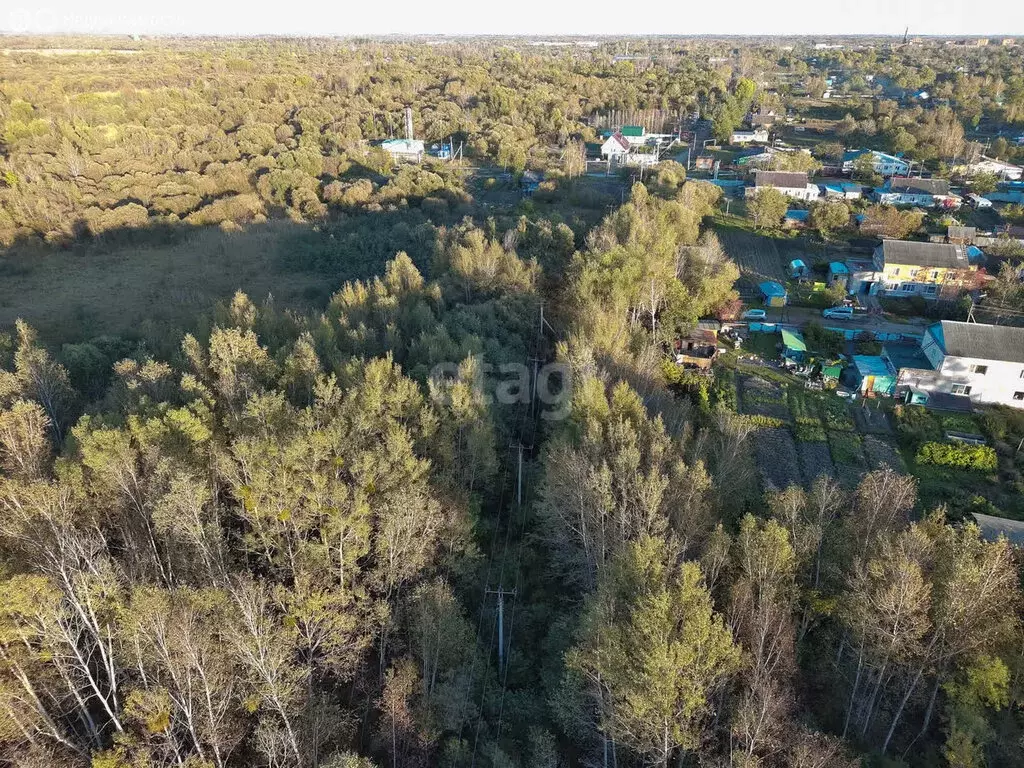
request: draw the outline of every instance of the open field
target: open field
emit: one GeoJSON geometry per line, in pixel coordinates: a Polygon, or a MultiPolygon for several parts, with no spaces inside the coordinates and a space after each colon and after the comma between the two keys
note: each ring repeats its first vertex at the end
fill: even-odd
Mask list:
{"type": "Polygon", "coordinates": [[[215,228],[186,228],[168,244],[82,247],[69,252],[62,250],[22,252],[0,255],[0,327],[8,326],[21,317],[42,333],[43,340],[73,342],[104,334],[134,335],[153,340],[168,337],[166,331],[188,329],[218,301],[241,289],[259,303],[271,293],[278,306],[304,310],[323,303],[348,275],[332,277],[317,270],[298,271],[288,265],[283,253],[294,246],[298,230],[309,226],[276,221],[229,234],[215,228]]]}

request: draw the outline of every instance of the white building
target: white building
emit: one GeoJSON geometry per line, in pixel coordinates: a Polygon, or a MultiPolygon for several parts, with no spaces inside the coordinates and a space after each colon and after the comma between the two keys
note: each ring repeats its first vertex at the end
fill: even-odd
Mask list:
{"type": "Polygon", "coordinates": [[[769,139],[769,134],[767,130],[763,128],[756,128],[749,131],[733,131],[730,138],[730,144],[767,143],[769,139]]]}
{"type": "Polygon", "coordinates": [[[819,198],[820,192],[818,185],[810,183],[806,172],[791,172],[758,170],[754,172],[754,186],[745,188],[745,196],[749,198],[755,196],[761,189],[774,188],[788,197],[809,202],[819,198]]]}
{"type": "Polygon", "coordinates": [[[630,142],[620,133],[616,132],[607,138],[601,147],[601,155],[603,158],[618,157],[629,154],[630,150],[630,142]]]}
{"type": "Polygon", "coordinates": [[[883,187],[875,190],[874,195],[878,202],[890,205],[909,205],[929,207],[957,208],[960,203],[960,198],[950,194],[949,182],[944,179],[904,178],[894,177],[887,180],[883,187]]]}
{"type": "Polygon", "coordinates": [[[974,403],[995,404],[1024,408],[1024,328],[952,321],[942,321],[927,328],[921,343],[921,349],[931,365],[931,369],[905,368],[898,373],[897,390],[952,395],[967,397],[974,403]]]}
{"type": "Polygon", "coordinates": [[[381,143],[380,147],[390,154],[395,161],[400,162],[421,162],[425,151],[424,143],[422,140],[410,139],[389,139],[381,143]]]}
{"type": "Polygon", "coordinates": [[[1019,166],[982,156],[982,159],[974,163],[962,167],[962,172],[968,176],[972,176],[983,173],[990,173],[995,174],[1000,180],[1020,180],[1024,174],[1024,170],[1019,166]]]}
{"type": "Polygon", "coordinates": [[[899,176],[907,176],[910,171],[910,163],[896,156],[873,150],[859,149],[844,152],[841,170],[846,173],[853,173],[858,160],[864,155],[870,153],[873,157],[873,168],[874,172],[884,177],[899,176]]]}

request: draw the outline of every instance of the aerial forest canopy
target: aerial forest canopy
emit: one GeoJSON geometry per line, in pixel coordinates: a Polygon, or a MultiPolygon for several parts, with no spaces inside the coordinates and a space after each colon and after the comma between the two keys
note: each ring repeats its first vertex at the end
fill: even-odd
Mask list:
{"type": "MultiPolygon", "coordinates": [[[[610,42],[565,49],[482,41],[123,41],[132,51],[60,56],[12,50],[0,56],[0,280],[28,279],[37,265],[78,275],[97,268],[114,286],[135,257],[158,289],[172,257],[238,282],[214,304],[195,307],[174,291],[143,295],[182,309],[169,324],[126,327],[92,309],[69,325],[0,317],[0,766],[15,768],[344,768],[632,766],[851,768],[855,766],[1023,766],[1024,704],[1019,550],[919,497],[915,479],[891,467],[784,487],[759,482],[754,449],[766,419],[737,412],[727,373],[681,381],[662,370],[663,349],[703,319],[736,309],[739,271],[709,225],[722,193],[673,162],[642,179],[580,176],[573,154],[599,135],[595,116],[661,130],[699,111],[722,121],[771,98],[756,86],[765,70],[816,79],[811,49],[694,41],[631,43],[635,62],[610,42]],[[402,135],[402,109],[411,103],[417,136],[463,149],[468,168],[438,160],[398,165],[372,141],[402,135]],[[546,174],[528,199],[514,180],[528,167],[546,174]],[[264,262],[245,249],[271,237],[281,246],[264,262]],[[233,290],[246,279],[265,289],[258,295],[233,290]]],[[[1006,117],[1024,95],[1020,60],[1005,53],[951,54],[939,73],[934,55],[903,49],[885,57],[829,51],[816,55],[916,83],[943,83],[975,94],[950,108],[959,126],[974,114],[1006,117]]],[[[14,40],[15,50],[48,42],[14,40]]]]}

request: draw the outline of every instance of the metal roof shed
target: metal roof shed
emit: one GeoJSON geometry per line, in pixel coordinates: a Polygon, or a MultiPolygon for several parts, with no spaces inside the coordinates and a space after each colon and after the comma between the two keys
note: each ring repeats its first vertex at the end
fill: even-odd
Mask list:
{"type": "Polygon", "coordinates": [[[791,358],[798,360],[802,360],[807,351],[807,347],[803,337],[800,332],[783,328],[781,332],[785,356],[791,358]]]}
{"type": "Polygon", "coordinates": [[[862,394],[892,395],[895,390],[897,374],[886,359],[880,356],[854,355],[853,362],[857,377],[857,385],[862,394]]]}
{"type": "Polygon", "coordinates": [[[766,281],[759,284],[759,289],[764,299],[765,305],[772,307],[781,307],[786,305],[787,301],[787,293],[785,287],[780,283],[773,281],[766,281]]]}

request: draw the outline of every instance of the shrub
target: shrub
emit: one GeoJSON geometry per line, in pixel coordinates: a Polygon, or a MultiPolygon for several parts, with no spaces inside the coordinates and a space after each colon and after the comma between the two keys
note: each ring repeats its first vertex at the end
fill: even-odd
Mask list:
{"type": "Polygon", "coordinates": [[[783,420],[778,418],[759,414],[750,414],[743,417],[747,420],[749,424],[755,428],[762,429],[770,429],[786,427],[787,423],[783,420]]]}
{"type": "Polygon", "coordinates": [[[897,428],[900,433],[914,442],[929,441],[936,441],[941,439],[942,435],[940,424],[932,414],[923,406],[905,405],[897,405],[894,410],[897,422],[897,428]]]}
{"type": "Polygon", "coordinates": [[[825,431],[819,420],[812,418],[802,417],[797,419],[795,430],[796,439],[803,442],[824,442],[826,439],[825,431]]]}
{"type": "Polygon", "coordinates": [[[992,472],[996,470],[998,465],[996,453],[994,449],[988,446],[980,446],[963,443],[950,443],[928,442],[922,445],[917,452],[916,459],[917,463],[938,465],[983,472],[992,472]]]}

